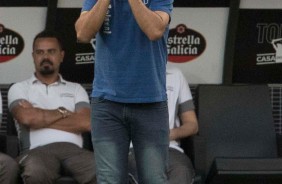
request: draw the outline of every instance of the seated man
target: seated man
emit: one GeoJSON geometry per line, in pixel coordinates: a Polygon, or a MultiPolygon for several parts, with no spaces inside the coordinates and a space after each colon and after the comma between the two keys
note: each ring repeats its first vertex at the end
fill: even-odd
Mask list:
{"type": "MultiPolygon", "coordinates": [[[[169,162],[167,176],[168,174],[168,184],[189,184],[193,183],[194,178],[195,174],[194,169],[190,160],[181,148],[179,140],[186,137],[196,134],[198,131],[198,124],[194,108],[191,92],[189,88],[188,84],[180,70],[169,65],[168,64],[166,74],[166,83],[168,102],[169,117],[170,135],[169,162]]],[[[138,180],[136,170],[135,160],[134,156],[133,149],[131,149],[129,155],[129,167],[132,183],[137,183],[138,180]]]]}
{"type": "MultiPolygon", "coordinates": [[[[0,152],[0,183],[7,184],[17,184],[18,170],[19,170],[18,165],[14,159],[9,156],[5,154],[0,152]]],[[[0,93],[0,124],[2,121],[2,103],[1,90],[0,93]]]]}
{"type": "Polygon", "coordinates": [[[95,183],[95,169],[93,152],[82,149],[82,137],[80,133],[90,131],[90,107],[88,95],[81,85],[64,80],[59,73],[59,69],[64,57],[64,52],[61,40],[56,33],[48,31],[43,31],[34,38],[32,55],[34,60],[35,72],[30,79],[16,83],[11,87],[8,93],[8,101],[10,110],[16,121],[17,128],[20,141],[20,154],[18,161],[22,170],[21,176],[26,184],[53,183],[60,175],[61,168],[69,172],[76,181],[80,183],[95,183]]]}

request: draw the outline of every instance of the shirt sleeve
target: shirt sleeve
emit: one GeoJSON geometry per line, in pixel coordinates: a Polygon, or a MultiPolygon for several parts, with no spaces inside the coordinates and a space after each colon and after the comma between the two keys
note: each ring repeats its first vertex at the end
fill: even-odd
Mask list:
{"type": "Polygon", "coordinates": [[[178,106],[178,113],[180,114],[187,111],[194,110],[195,108],[193,101],[193,99],[190,88],[189,87],[188,83],[181,71],[179,71],[180,88],[179,91],[178,106]]]}
{"type": "Polygon", "coordinates": [[[10,88],[8,92],[8,106],[11,111],[11,105],[15,102],[23,99],[27,100],[28,99],[27,96],[25,88],[19,83],[15,83],[17,84],[13,84],[10,88]]]}
{"type": "Polygon", "coordinates": [[[79,84],[77,84],[76,92],[75,103],[75,109],[82,108],[80,107],[85,107],[90,108],[90,105],[89,96],[84,88],[79,84]]]}
{"type": "Polygon", "coordinates": [[[190,89],[187,81],[181,72],[179,70],[180,89],[179,92],[179,102],[180,104],[189,100],[192,100],[192,96],[191,91],[190,89]]]}
{"type": "MultiPolygon", "coordinates": [[[[162,11],[168,13],[170,16],[173,8],[173,0],[151,0],[151,3],[149,7],[152,11],[162,11]]],[[[147,1],[145,0],[144,0],[142,1],[147,1]]],[[[148,1],[150,0],[146,0],[148,1]]]]}
{"type": "Polygon", "coordinates": [[[96,4],[97,0],[85,0],[82,7],[82,12],[85,11],[90,11],[95,4],[96,4]]]}

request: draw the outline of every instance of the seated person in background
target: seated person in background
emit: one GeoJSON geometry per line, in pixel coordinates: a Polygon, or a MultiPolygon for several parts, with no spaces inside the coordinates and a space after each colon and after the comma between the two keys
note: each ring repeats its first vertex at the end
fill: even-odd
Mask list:
{"type": "MultiPolygon", "coordinates": [[[[190,160],[184,152],[180,147],[180,139],[193,135],[195,135],[198,131],[198,123],[194,109],[194,106],[190,89],[187,82],[184,77],[180,70],[175,67],[171,67],[168,63],[166,73],[166,86],[168,101],[170,136],[169,158],[168,173],[167,171],[168,179],[168,184],[189,184],[193,183],[194,178],[195,174],[193,166],[190,160]]],[[[131,182],[136,183],[138,180],[136,171],[136,167],[133,149],[130,149],[129,158],[129,167],[130,175],[132,179],[131,182]]]]}
{"type": "MultiPolygon", "coordinates": [[[[17,184],[18,171],[19,169],[18,165],[14,159],[9,156],[5,154],[0,152],[0,183],[3,184],[17,184]]],[[[0,125],[2,121],[2,113],[3,115],[2,106],[2,101],[1,90],[0,93],[0,125]]]]}
{"type": "Polygon", "coordinates": [[[69,172],[76,181],[82,184],[96,183],[94,157],[93,153],[82,148],[83,141],[81,133],[90,131],[90,107],[88,95],[84,89],[80,84],[69,82],[63,79],[59,73],[59,69],[64,57],[64,52],[61,40],[55,32],[48,31],[44,31],[35,36],[33,43],[33,51],[32,55],[34,60],[35,72],[30,79],[13,84],[8,93],[8,98],[9,108],[16,122],[20,143],[20,154],[18,161],[22,170],[21,176],[26,184],[53,183],[60,175],[61,168],[69,172]]]}

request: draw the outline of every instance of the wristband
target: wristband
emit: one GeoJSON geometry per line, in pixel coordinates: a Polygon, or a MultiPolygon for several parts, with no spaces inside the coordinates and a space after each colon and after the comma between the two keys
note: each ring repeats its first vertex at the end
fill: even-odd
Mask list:
{"type": "Polygon", "coordinates": [[[62,118],[66,118],[68,116],[68,112],[64,107],[60,107],[57,109],[58,111],[62,116],[62,118]]]}

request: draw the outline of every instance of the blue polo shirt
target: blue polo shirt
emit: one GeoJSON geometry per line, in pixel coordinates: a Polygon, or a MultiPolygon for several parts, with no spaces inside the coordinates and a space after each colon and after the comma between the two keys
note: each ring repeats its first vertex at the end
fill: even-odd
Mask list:
{"type": "MultiPolygon", "coordinates": [[[[167,26],[164,36],[156,41],[150,41],[146,35],[142,31],[137,24],[127,0],[111,0],[106,17],[102,26],[96,37],[96,43],[95,66],[93,86],[92,97],[101,97],[113,101],[125,103],[145,103],[158,102],[167,100],[166,93],[166,73],[167,51],[166,43],[169,30],[167,26]]],[[[147,7],[153,11],[162,11],[167,12],[170,16],[173,0],[142,0],[147,7]]],[[[89,11],[95,4],[97,0],[86,0],[81,11],[89,11]]]]}

